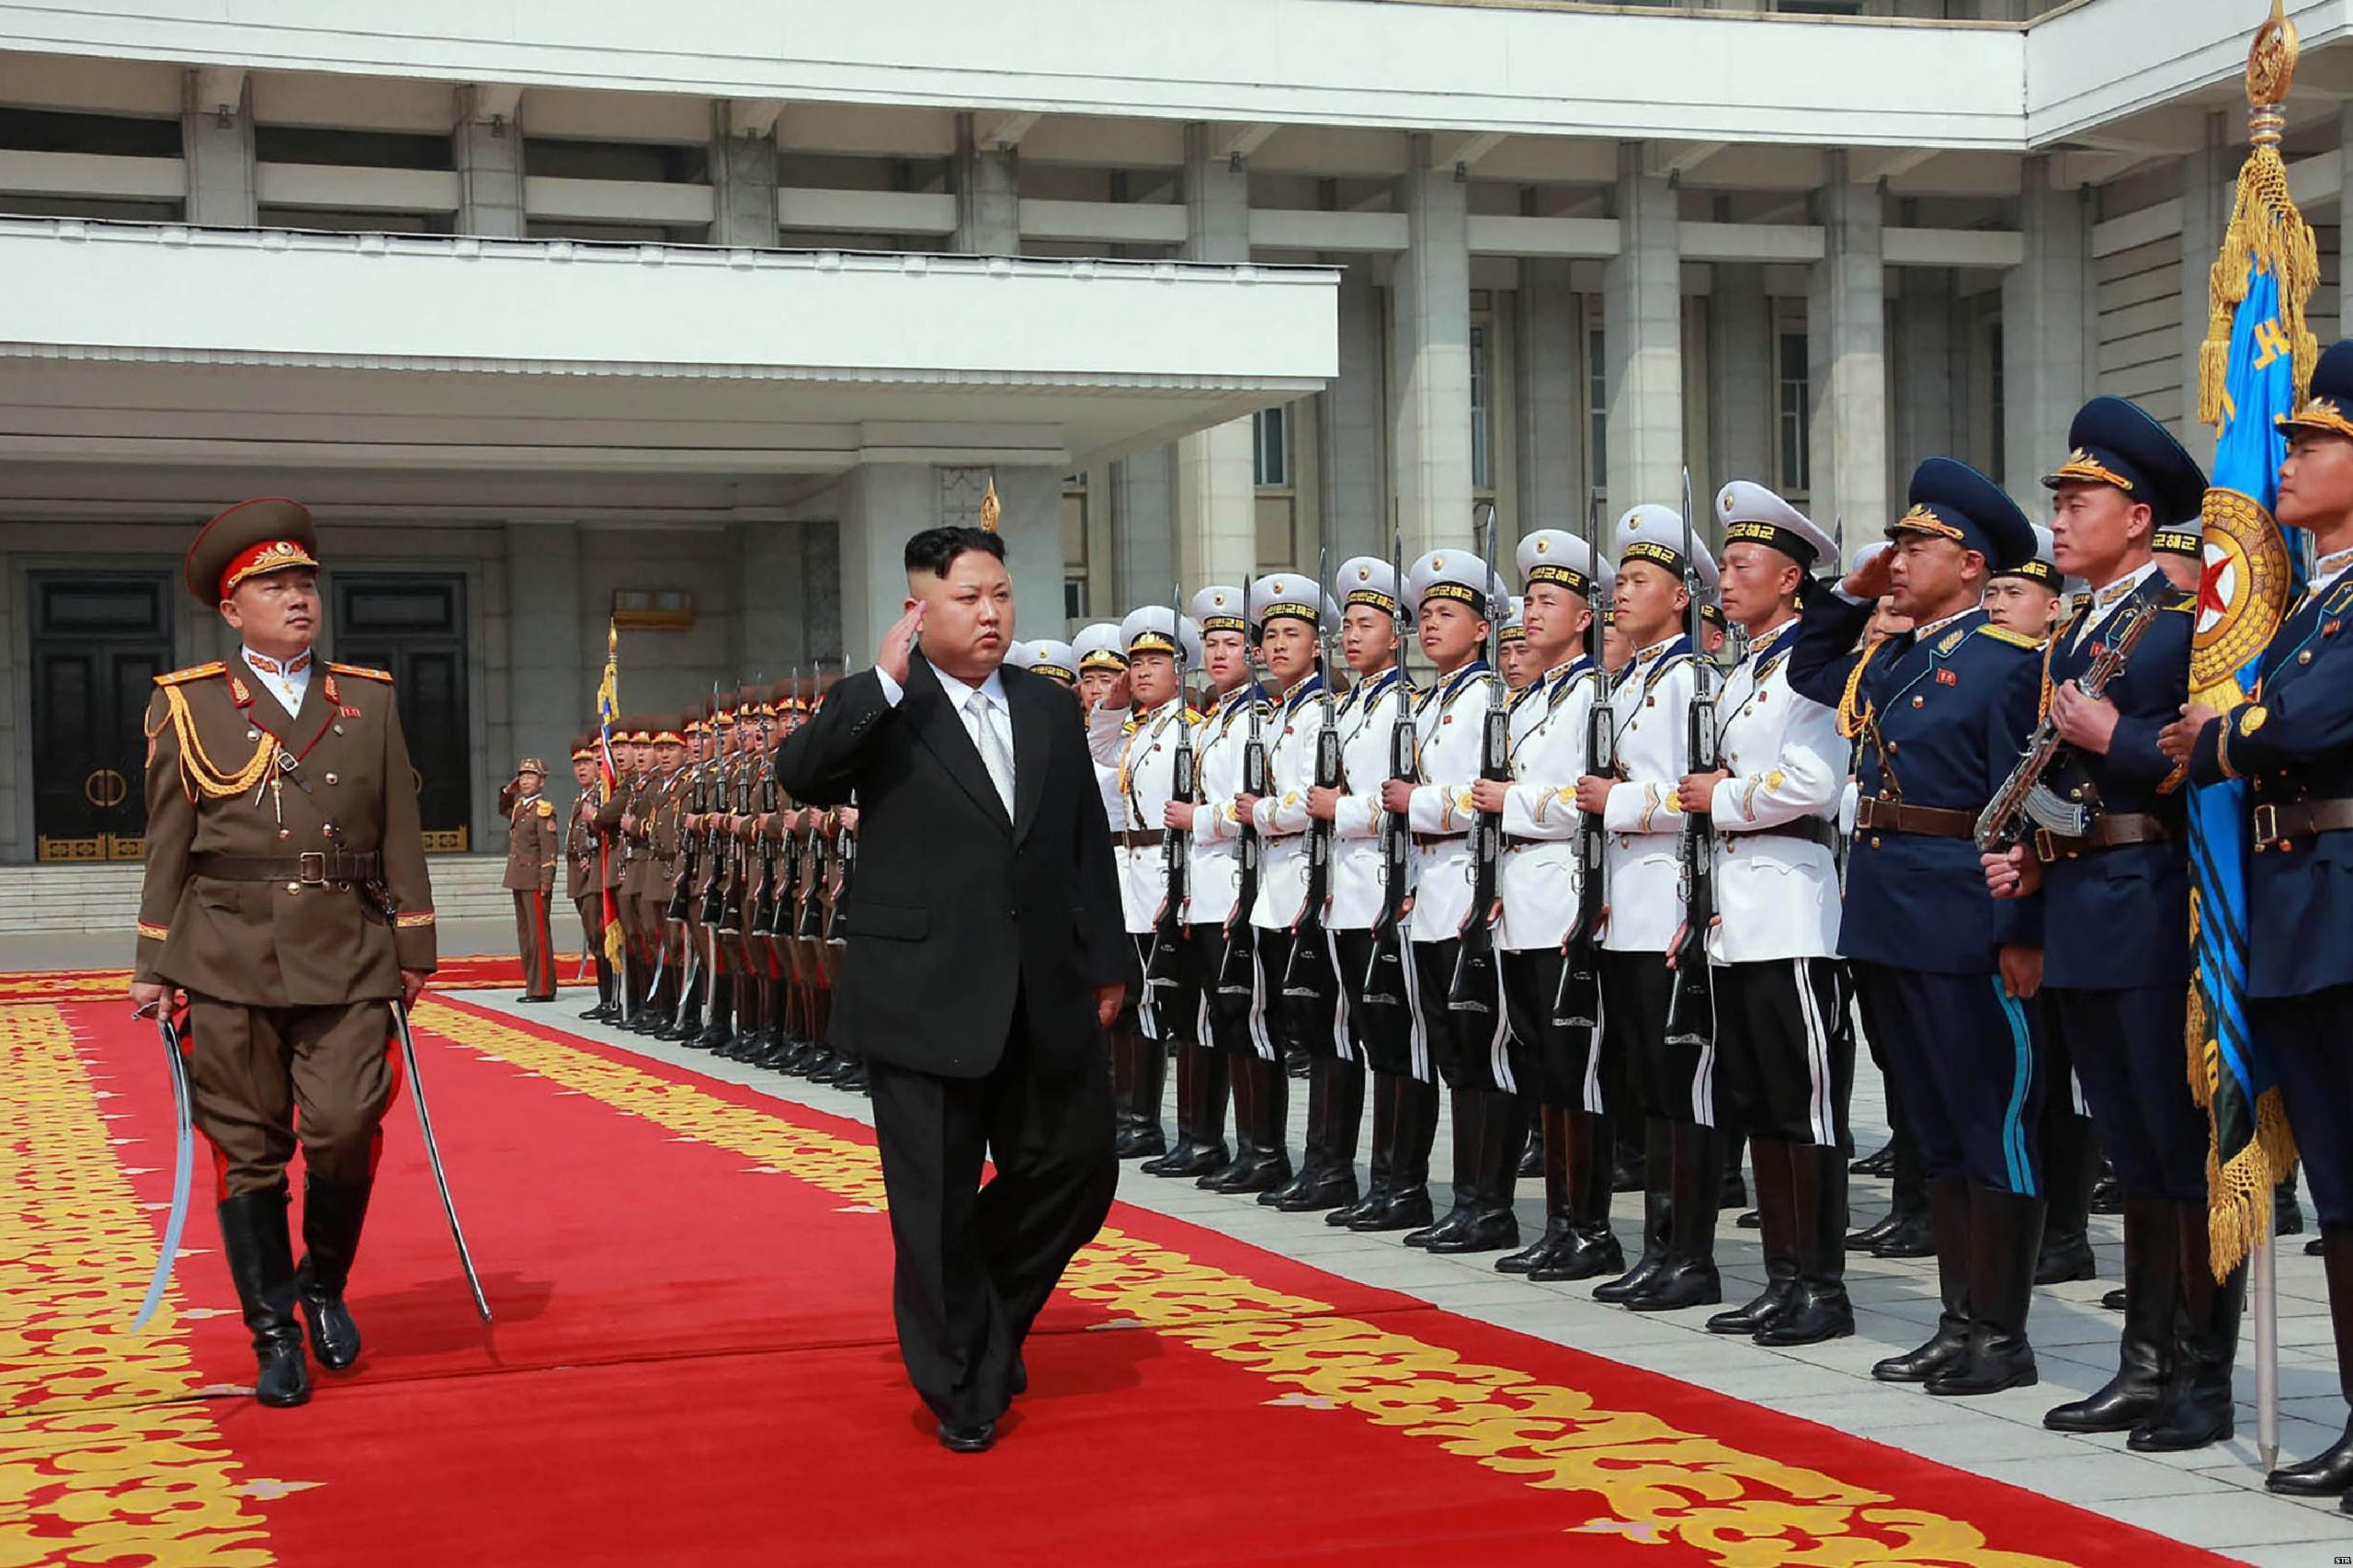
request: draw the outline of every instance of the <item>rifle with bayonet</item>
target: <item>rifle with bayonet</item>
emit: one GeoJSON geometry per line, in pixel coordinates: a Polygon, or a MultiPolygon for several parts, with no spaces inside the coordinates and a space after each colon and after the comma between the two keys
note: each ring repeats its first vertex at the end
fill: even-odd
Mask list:
{"type": "MultiPolygon", "coordinates": [[[[1472,904],[1461,928],[1461,940],[1446,1002],[1450,1010],[1495,1014],[1500,996],[1491,915],[1495,902],[1501,848],[1501,812],[1475,812],[1470,835],[1473,880],[1472,904]]],[[[1506,782],[1510,779],[1507,688],[1501,673],[1501,631],[1509,612],[1508,598],[1492,564],[1496,540],[1496,510],[1493,503],[1485,503],[1484,545],[1489,578],[1486,599],[1488,706],[1483,717],[1480,778],[1506,782]]]]}
{"type": "MultiPolygon", "coordinates": [[[[2072,754],[2073,748],[2061,740],[2055,717],[2046,714],[2030,735],[2016,766],[1976,820],[1973,839],[1982,852],[2005,853],[2033,833],[2077,840],[2088,835],[2099,810],[2097,799],[2062,798],[2043,780],[2072,754]]],[[[2123,617],[2077,683],[2085,699],[2101,700],[2106,687],[2120,675],[2138,643],[2155,622],[2161,607],[2153,597],[2143,601],[2123,617]]]]}
{"type": "MultiPolygon", "coordinates": [[[[1577,833],[1577,862],[1581,877],[1576,917],[1564,939],[1564,964],[1553,1007],[1553,1023],[1559,1027],[1589,1029],[1597,1027],[1599,1017],[1598,960],[1607,895],[1606,832],[1603,814],[1581,812],[1577,833]]],[[[1586,543],[1596,562],[1593,610],[1586,632],[1586,654],[1597,687],[1588,713],[1585,776],[1611,778],[1617,776],[1615,712],[1608,700],[1610,681],[1606,664],[1604,613],[1598,588],[1599,536],[1602,524],[1601,497],[1597,492],[1589,498],[1586,543]]]]}
{"type": "MultiPolygon", "coordinates": [[[[1182,985],[1182,956],[1186,932],[1184,917],[1189,894],[1190,831],[1165,825],[1163,832],[1164,897],[1155,920],[1144,967],[1144,984],[1148,991],[1182,985]]],[[[1197,767],[1190,724],[1187,715],[1186,667],[1180,581],[1172,593],[1172,613],[1177,617],[1173,632],[1177,733],[1173,752],[1170,799],[1175,803],[1194,804],[1197,790],[1197,767]]]]}
{"type": "MultiPolygon", "coordinates": [[[[1411,828],[1408,813],[1383,812],[1381,820],[1383,899],[1374,924],[1362,998],[1364,1006],[1410,1008],[1405,967],[1408,961],[1405,906],[1410,892],[1411,828]]],[[[1403,569],[1402,538],[1392,508],[1392,633],[1396,641],[1397,678],[1393,687],[1394,710],[1389,745],[1389,780],[1413,782],[1418,777],[1418,739],[1412,692],[1405,676],[1405,584],[1403,569]]]]}
{"type": "MultiPolygon", "coordinates": [[[[1306,837],[1307,870],[1305,897],[1292,926],[1292,941],[1281,989],[1286,996],[1313,1000],[1330,998],[1337,990],[1326,916],[1334,848],[1334,822],[1312,817],[1306,837]]],[[[1328,546],[1320,547],[1316,605],[1320,663],[1325,687],[1322,722],[1316,736],[1313,779],[1316,789],[1337,790],[1341,781],[1341,744],[1337,722],[1337,699],[1334,680],[1336,646],[1326,585],[1330,580],[1328,546]]]]}
{"type": "MultiPolygon", "coordinates": [[[[1222,994],[1251,995],[1256,992],[1255,964],[1256,938],[1251,918],[1259,882],[1262,846],[1254,817],[1238,821],[1240,872],[1235,904],[1227,920],[1216,989],[1222,994]]],[[[1267,794],[1269,789],[1267,750],[1263,736],[1261,691],[1257,673],[1258,651],[1255,645],[1249,650],[1248,724],[1244,754],[1242,794],[1255,800],[1267,794]]],[[[1245,578],[1245,604],[1251,594],[1245,578]]]]}
{"type": "MultiPolygon", "coordinates": [[[[1712,1045],[1715,1033],[1714,1003],[1706,939],[1717,914],[1714,876],[1712,820],[1708,811],[1686,811],[1677,843],[1678,883],[1685,916],[1679,942],[1670,955],[1676,971],[1664,1039],[1668,1045],[1705,1049],[1712,1045]]],[[[1693,687],[1687,710],[1688,750],[1685,775],[1713,772],[1718,767],[1718,736],[1714,703],[1717,665],[1699,652],[1703,589],[1694,551],[1690,476],[1687,467],[1683,480],[1683,531],[1684,581],[1687,593],[1686,634],[1690,645],[1693,687]]]]}

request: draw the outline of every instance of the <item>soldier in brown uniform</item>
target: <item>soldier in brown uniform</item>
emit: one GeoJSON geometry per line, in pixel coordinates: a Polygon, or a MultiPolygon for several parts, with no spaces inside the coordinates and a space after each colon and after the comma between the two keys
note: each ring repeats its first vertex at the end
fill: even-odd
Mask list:
{"type": "Polygon", "coordinates": [[[707,761],[710,754],[710,727],[706,705],[689,709],[684,716],[685,756],[673,802],[680,847],[679,868],[666,913],[673,934],[675,959],[682,967],[682,975],[692,971],[692,983],[683,991],[674,1022],[658,1038],[690,1045],[701,1035],[704,1000],[709,991],[708,961],[699,920],[699,904],[707,884],[707,857],[699,823],[704,806],[707,761]]]}
{"type": "Polygon", "coordinates": [[[527,992],[516,1001],[532,1004],[554,1001],[558,985],[549,912],[559,851],[554,805],[545,797],[545,765],[537,757],[524,757],[518,764],[516,778],[500,791],[500,807],[509,824],[509,849],[502,885],[512,893],[516,909],[518,945],[527,992]]]}
{"type": "Polygon", "coordinates": [[[594,736],[576,736],[570,753],[577,795],[567,820],[564,840],[567,897],[572,901],[581,919],[585,951],[596,969],[597,990],[597,1004],[579,1016],[598,1022],[618,1015],[611,967],[603,950],[605,917],[602,886],[604,836],[597,824],[597,815],[603,803],[602,782],[594,736]]]}
{"type": "Polygon", "coordinates": [[[145,868],[131,995],[139,1006],[187,1006],[186,1041],[195,1123],[213,1146],[223,1251],[257,1355],[256,1397],[266,1405],[297,1406],[310,1396],[301,1312],[324,1366],[347,1368],[360,1352],[359,1333],[343,1301],[381,1146],[381,1123],[399,1084],[389,1002],[413,1000],[436,965],[435,929],[415,779],[388,675],[313,659],[319,620],[315,533],[308,510],[290,500],[248,501],[214,517],[199,535],[184,563],[188,589],[244,636],[239,658],[164,675],[147,713],[145,868]],[[300,1142],[305,1167],[302,1262],[291,1257],[287,1170],[300,1142]]]}
{"type": "Polygon", "coordinates": [[[735,960],[721,933],[723,918],[723,901],[733,879],[725,819],[729,805],[728,773],[738,746],[734,736],[738,722],[733,695],[720,694],[711,701],[711,744],[693,816],[707,852],[698,879],[700,888],[697,923],[710,982],[708,990],[708,1022],[703,1031],[688,1043],[699,1049],[717,1051],[733,1042],[735,960]]]}
{"type": "Polygon", "coordinates": [[[622,919],[633,959],[631,1015],[627,1027],[640,1033],[660,1027],[656,1016],[659,999],[654,993],[657,973],[666,982],[666,973],[659,962],[658,912],[651,888],[655,866],[652,845],[652,815],[660,790],[649,719],[631,720],[632,772],[620,822],[624,851],[624,865],[620,894],[622,919]]]}

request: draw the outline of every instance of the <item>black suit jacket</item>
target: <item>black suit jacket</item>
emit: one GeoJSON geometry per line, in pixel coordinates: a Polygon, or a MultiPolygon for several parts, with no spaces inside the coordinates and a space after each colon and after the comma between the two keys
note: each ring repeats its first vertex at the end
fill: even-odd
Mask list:
{"type": "Polygon", "coordinates": [[[927,661],[915,657],[895,709],[871,669],[835,684],[814,718],[785,739],[776,755],[777,780],[795,799],[824,806],[855,801],[860,813],[858,862],[847,915],[848,936],[831,1015],[838,1044],[901,1067],[961,1079],[986,1076],[1001,1060],[1019,1006],[1034,1064],[1046,1073],[1073,1073],[1103,1051],[1094,988],[1124,979],[1129,963],[1108,824],[1075,698],[1051,682],[1009,666],[1001,671],[1014,740],[1017,809],[1010,822],[961,716],[927,661]]]}

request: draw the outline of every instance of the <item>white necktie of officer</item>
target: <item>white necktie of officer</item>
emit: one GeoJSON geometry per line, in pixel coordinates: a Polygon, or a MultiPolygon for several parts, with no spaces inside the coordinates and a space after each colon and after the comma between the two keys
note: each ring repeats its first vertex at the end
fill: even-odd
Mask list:
{"type": "Polygon", "coordinates": [[[1010,822],[1015,811],[1014,766],[1011,749],[1002,727],[1005,722],[997,705],[984,690],[974,690],[965,703],[963,710],[968,728],[1010,822]]]}

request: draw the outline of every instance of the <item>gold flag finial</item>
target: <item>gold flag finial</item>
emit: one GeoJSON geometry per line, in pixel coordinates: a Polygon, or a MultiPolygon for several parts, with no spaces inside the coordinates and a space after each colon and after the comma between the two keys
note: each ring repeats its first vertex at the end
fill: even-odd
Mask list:
{"type": "Polygon", "coordinates": [[[979,509],[979,521],[982,529],[993,533],[998,531],[1002,510],[992,474],[987,482],[985,492],[979,509]]]}
{"type": "Polygon", "coordinates": [[[2284,0],[2273,0],[2270,17],[2259,29],[2250,48],[2246,70],[2246,91],[2254,117],[2254,138],[2257,145],[2277,145],[2285,120],[2279,110],[2286,100],[2300,55],[2299,37],[2293,23],[2285,16],[2284,0]]]}

